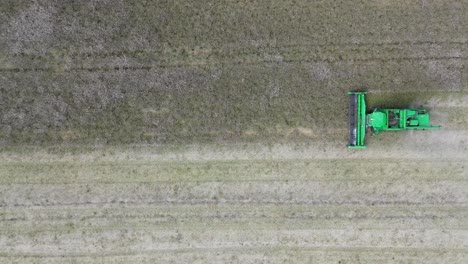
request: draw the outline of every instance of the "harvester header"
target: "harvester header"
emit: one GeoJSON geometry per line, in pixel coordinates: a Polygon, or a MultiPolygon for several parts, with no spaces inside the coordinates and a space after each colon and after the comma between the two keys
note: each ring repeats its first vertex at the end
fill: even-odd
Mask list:
{"type": "Polygon", "coordinates": [[[365,96],[368,92],[347,92],[350,98],[349,105],[349,148],[366,148],[365,144],[366,120],[366,111],[365,96]]]}
{"type": "Polygon", "coordinates": [[[430,117],[428,111],[424,109],[382,109],[376,108],[371,114],[366,114],[366,109],[365,96],[368,92],[348,92],[349,98],[349,141],[348,148],[366,148],[365,141],[366,130],[370,129],[375,136],[382,131],[420,130],[427,130],[440,129],[442,126],[430,126],[430,117]]]}

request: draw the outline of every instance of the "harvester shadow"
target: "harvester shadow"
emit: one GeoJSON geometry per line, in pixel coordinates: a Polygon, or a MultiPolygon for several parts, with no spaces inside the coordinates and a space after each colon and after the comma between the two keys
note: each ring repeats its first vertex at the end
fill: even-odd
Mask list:
{"type": "Polygon", "coordinates": [[[417,108],[421,108],[422,104],[418,102],[418,93],[380,93],[376,94],[370,93],[367,96],[367,112],[372,112],[375,108],[392,109],[399,109],[410,108],[414,106],[417,108]]]}

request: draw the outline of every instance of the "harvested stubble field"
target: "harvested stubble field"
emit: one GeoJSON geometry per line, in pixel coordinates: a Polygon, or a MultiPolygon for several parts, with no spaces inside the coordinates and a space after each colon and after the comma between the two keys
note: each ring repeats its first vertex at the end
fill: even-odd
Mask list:
{"type": "Polygon", "coordinates": [[[468,263],[468,22],[468,3],[463,0],[434,1],[392,0],[350,1],[265,0],[169,1],[44,1],[2,0],[0,10],[0,263],[419,263],[468,263]],[[443,125],[443,130],[388,133],[368,138],[368,150],[346,150],[348,90],[369,90],[368,107],[423,107],[432,111],[433,124],[443,125]]]}

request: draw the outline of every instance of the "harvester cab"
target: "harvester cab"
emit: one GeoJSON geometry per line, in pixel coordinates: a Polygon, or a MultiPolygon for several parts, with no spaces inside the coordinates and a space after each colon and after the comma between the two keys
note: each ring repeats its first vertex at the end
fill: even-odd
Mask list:
{"type": "Polygon", "coordinates": [[[347,92],[350,97],[349,110],[349,141],[348,148],[366,148],[365,141],[366,130],[370,129],[373,134],[377,135],[382,131],[416,130],[427,130],[440,129],[442,126],[431,126],[429,113],[424,109],[381,109],[377,108],[371,113],[366,115],[366,111],[365,96],[368,92],[347,92]]]}

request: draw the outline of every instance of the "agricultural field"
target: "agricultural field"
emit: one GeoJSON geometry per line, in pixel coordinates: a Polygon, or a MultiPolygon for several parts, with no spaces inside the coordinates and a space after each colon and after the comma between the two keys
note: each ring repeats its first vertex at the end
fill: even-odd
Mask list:
{"type": "Polygon", "coordinates": [[[0,4],[0,263],[443,263],[468,263],[468,3],[464,0],[273,1],[224,0],[86,1],[56,0],[3,0],[0,4]],[[388,133],[367,137],[367,150],[348,150],[348,91],[352,90],[368,91],[367,104],[369,112],[375,107],[422,107],[430,110],[433,125],[443,125],[443,130],[388,133]]]}

